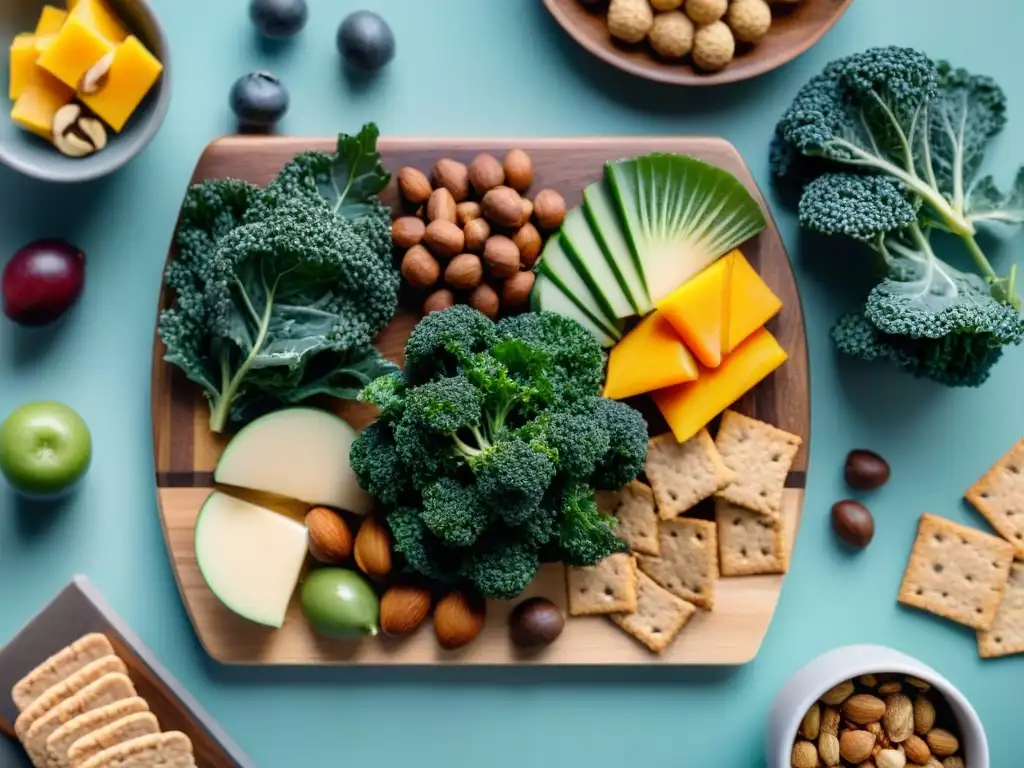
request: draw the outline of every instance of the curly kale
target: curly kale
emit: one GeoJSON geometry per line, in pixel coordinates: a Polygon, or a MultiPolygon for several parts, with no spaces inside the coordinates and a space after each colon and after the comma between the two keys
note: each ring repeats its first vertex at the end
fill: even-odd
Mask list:
{"type": "Polygon", "coordinates": [[[515,598],[530,584],[540,567],[540,560],[538,550],[531,542],[518,540],[506,533],[502,536],[497,536],[467,557],[463,571],[464,575],[484,597],[505,600],[515,598]]]}
{"type": "Polygon", "coordinates": [[[349,463],[361,487],[384,504],[389,505],[397,504],[405,495],[409,487],[409,479],[399,456],[391,426],[381,421],[377,421],[363,429],[359,440],[355,441],[350,451],[349,463]]]}
{"type": "Polygon", "coordinates": [[[494,519],[494,513],[484,503],[476,486],[464,484],[450,477],[443,477],[423,489],[423,507],[422,518],[428,529],[446,544],[455,547],[468,547],[473,545],[494,519]]]}
{"type": "Polygon", "coordinates": [[[614,553],[628,551],[627,545],[614,534],[616,519],[599,511],[593,491],[579,487],[573,487],[565,494],[562,504],[562,526],[560,534],[560,543],[563,562],[568,565],[577,566],[589,566],[614,553]]]}
{"type": "Polygon", "coordinates": [[[375,153],[376,128],[368,125],[357,137],[340,136],[338,154],[308,153],[291,162],[265,190],[236,180],[210,180],[194,186],[187,192],[176,237],[177,255],[168,267],[166,280],[174,302],[160,317],[159,332],[167,347],[166,359],[202,387],[211,405],[210,429],[221,433],[230,421],[243,421],[278,404],[293,404],[322,393],[351,400],[374,379],[396,368],[377,353],[371,343],[396,312],[399,277],[391,263],[390,218],[375,196],[389,181],[375,153]]]}
{"type": "Polygon", "coordinates": [[[1015,284],[1016,268],[998,275],[975,238],[979,223],[1024,224],[1024,169],[1019,172],[1010,193],[1001,192],[992,177],[980,175],[986,147],[1006,126],[1006,98],[1001,88],[989,77],[974,75],[909,48],[874,48],[831,63],[801,89],[777,126],[770,156],[772,171],[785,188],[800,187],[798,210],[801,227],[824,234],[846,236],[867,244],[876,254],[880,283],[870,293],[863,309],[842,320],[831,333],[839,351],[867,359],[887,359],[910,371],[948,384],[976,386],[985,380],[1002,347],[1021,343],[1024,331],[1015,284]],[[929,234],[936,228],[958,236],[973,260],[976,274],[955,269],[935,253],[929,234]]]}

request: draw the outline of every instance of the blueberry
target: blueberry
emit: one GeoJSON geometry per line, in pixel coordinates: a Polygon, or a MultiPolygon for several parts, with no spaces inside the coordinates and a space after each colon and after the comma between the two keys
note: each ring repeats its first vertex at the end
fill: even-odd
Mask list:
{"type": "Polygon", "coordinates": [[[268,37],[278,39],[291,37],[299,33],[306,24],[308,17],[308,8],[306,0],[252,0],[250,7],[250,16],[260,33],[268,37]]]}
{"type": "Polygon", "coordinates": [[[349,15],[343,22],[339,30],[337,40],[339,51],[349,66],[360,70],[373,71],[380,69],[390,62],[395,54],[395,42],[393,34],[387,23],[378,14],[368,11],[358,11],[349,15]]]}
{"type": "Polygon", "coordinates": [[[231,90],[230,99],[231,108],[237,116],[240,124],[245,127],[271,128],[286,114],[289,104],[289,94],[284,85],[272,74],[265,72],[253,72],[242,77],[236,81],[231,90]]]}

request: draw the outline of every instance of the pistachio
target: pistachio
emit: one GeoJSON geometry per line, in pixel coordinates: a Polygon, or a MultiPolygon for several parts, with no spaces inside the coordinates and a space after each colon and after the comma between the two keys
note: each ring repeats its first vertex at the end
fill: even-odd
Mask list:
{"type": "Polygon", "coordinates": [[[52,131],[51,142],[65,156],[76,158],[85,157],[106,147],[107,143],[107,136],[105,128],[95,117],[83,117],[82,108],[76,104],[69,104],[56,111],[51,127],[52,131]]]}
{"type": "Polygon", "coordinates": [[[78,122],[78,128],[88,139],[92,144],[95,151],[99,151],[105,148],[108,142],[107,132],[103,125],[98,119],[90,117],[82,117],[78,122]]]}
{"type": "Polygon", "coordinates": [[[114,60],[114,53],[112,52],[104,56],[85,72],[79,82],[78,89],[82,94],[91,95],[98,93],[106,86],[114,60]]]}

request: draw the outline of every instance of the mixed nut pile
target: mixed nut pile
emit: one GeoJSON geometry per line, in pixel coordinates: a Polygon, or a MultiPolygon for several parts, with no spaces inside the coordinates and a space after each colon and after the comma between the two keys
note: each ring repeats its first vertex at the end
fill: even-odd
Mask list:
{"type": "Polygon", "coordinates": [[[401,274],[410,287],[424,291],[423,314],[451,307],[457,303],[468,304],[493,319],[504,309],[517,309],[527,304],[535,279],[532,270],[540,256],[546,235],[558,229],[567,211],[564,197],[552,188],[539,191],[532,199],[526,195],[533,183],[533,162],[525,151],[515,148],[501,161],[489,154],[481,153],[468,165],[446,157],[434,163],[431,178],[414,167],[403,167],[398,174],[399,190],[410,213],[394,220],[392,231],[394,246],[402,253],[401,274]]]}
{"type": "Polygon", "coordinates": [[[827,691],[810,708],[802,720],[793,746],[791,761],[792,768],[812,768],[840,766],[859,766],[863,768],[965,768],[957,725],[944,700],[927,682],[913,677],[890,673],[865,674],[854,680],[846,680],[827,691]]]}

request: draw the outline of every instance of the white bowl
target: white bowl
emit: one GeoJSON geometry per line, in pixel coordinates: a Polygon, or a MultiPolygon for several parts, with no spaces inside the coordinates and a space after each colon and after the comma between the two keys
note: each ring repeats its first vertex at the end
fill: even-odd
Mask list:
{"type": "Polygon", "coordinates": [[[853,645],[834,649],[814,659],[790,678],[777,696],[771,708],[767,738],[767,768],[790,768],[792,748],[798,728],[807,710],[824,693],[837,684],[864,674],[890,672],[911,675],[927,682],[944,697],[958,723],[965,762],[969,768],[990,768],[989,750],[984,729],[977,713],[961,692],[932,668],[913,658],[887,647],[871,645],[853,645]]]}

